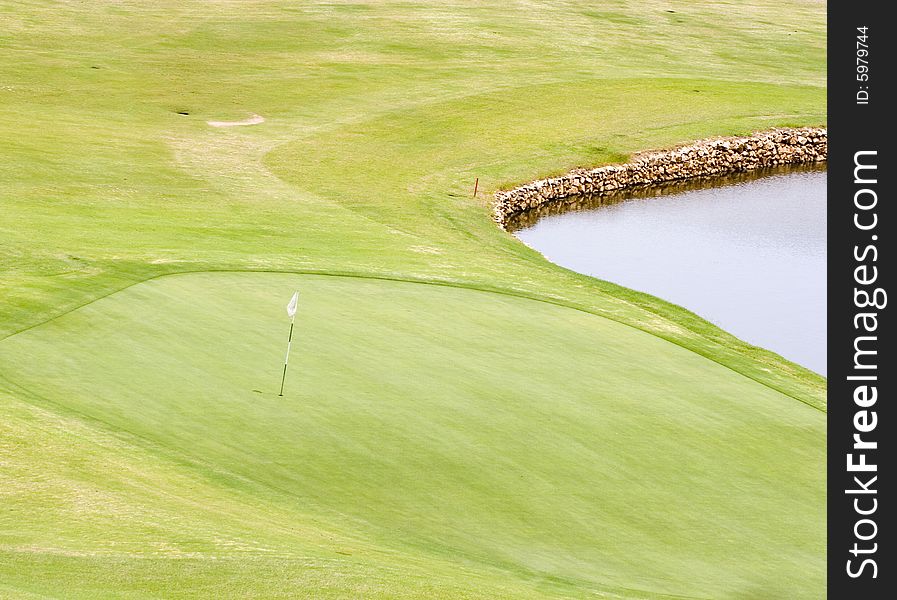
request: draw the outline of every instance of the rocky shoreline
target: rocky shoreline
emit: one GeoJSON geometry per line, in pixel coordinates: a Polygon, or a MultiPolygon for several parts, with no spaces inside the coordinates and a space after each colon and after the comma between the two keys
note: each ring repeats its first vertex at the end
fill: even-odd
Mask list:
{"type": "Polygon", "coordinates": [[[636,155],[631,162],[588,169],[577,169],[558,177],[538,180],[510,190],[499,190],[494,194],[493,219],[504,229],[513,217],[552,202],[578,196],[595,197],[615,195],[624,190],[698,178],[704,178],[745,172],[783,165],[825,162],[827,158],[827,129],[808,127],[803,128],[779,128],[743,137],[716,138],[703,140],[669,150],[649,152],[636,155]]]}

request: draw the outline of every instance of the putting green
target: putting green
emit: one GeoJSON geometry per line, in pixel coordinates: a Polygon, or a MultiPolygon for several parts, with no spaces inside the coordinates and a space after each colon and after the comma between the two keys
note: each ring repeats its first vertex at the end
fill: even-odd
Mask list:
{"type": "Polygon", "coordinates": [[[20,483],[5,490],[0,577],[11,590],[89,597],[99,594],[239,597],[475,596],[750,597],[817,598],[824,594],[824,413],[667,341],[598,316],[548,303],[469,289],[370,279],[255,273],[196,273],[146,281],[0,342],[0,409],[22,443],[4,459],[20,483]],[[287,326],[284,306],[294,288],[302,293],[285,396],[277,397],[287,326]]]}

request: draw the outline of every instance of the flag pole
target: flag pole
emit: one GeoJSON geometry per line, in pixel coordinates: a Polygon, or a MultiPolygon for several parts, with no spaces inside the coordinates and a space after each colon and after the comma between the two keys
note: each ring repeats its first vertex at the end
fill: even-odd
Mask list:
{"type": "Polygon", "coordinates": [[[291,346],[292,335],[293,331],[295,318],[298,302],[298,296],[299,292],[297,291],[293,296],[287,308],[287,312],[291,319],[289,332],[287,349],[285,357],[279,396],[283,397],[283,392],[291,346]]]}
{"type": "Polygon", "coordinates": [[[288,364],[289,355],[291,346],[291,341],[294,323],[294,317],[291,321],[289,333],[287,351],[285,357],[282,379],[279,396],[283,396],[283,392],[285,380],[288,364]]]}

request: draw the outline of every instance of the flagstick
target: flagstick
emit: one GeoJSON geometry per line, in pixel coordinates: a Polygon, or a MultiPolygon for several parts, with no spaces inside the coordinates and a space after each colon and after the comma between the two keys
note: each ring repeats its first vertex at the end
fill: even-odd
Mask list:
{"type": "Polygon", "coordinates": [[[279,396],[283,397],[283,391],[284,385],[291,345],[291,341],[294,323],[295,315],[291,319],[290,331],[289,332],[287,352],[286,353],[282,378],[281,386],[279,396]]]}
{"type": "Polygon", "coordinates": [[[284,362],[284,366],[279,396],[283,396],[283,392],[289,357],[291,347],[291,343],[295,317],[298,307],[299,291],[297,290],[293,295],[289,303],[286,308],[288,316],[291,318],[287,349],[284,362]]]}

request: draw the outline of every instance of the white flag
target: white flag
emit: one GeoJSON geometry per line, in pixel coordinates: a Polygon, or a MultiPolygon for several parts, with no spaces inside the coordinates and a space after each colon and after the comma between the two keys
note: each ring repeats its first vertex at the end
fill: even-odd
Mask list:
{"type": "Polygon", "coordinates": [[[290,318],[294,317],[297,311],[298,303],[299,293],[297,290],[293,295],[287,307],[287,313],[290,318]]]}

